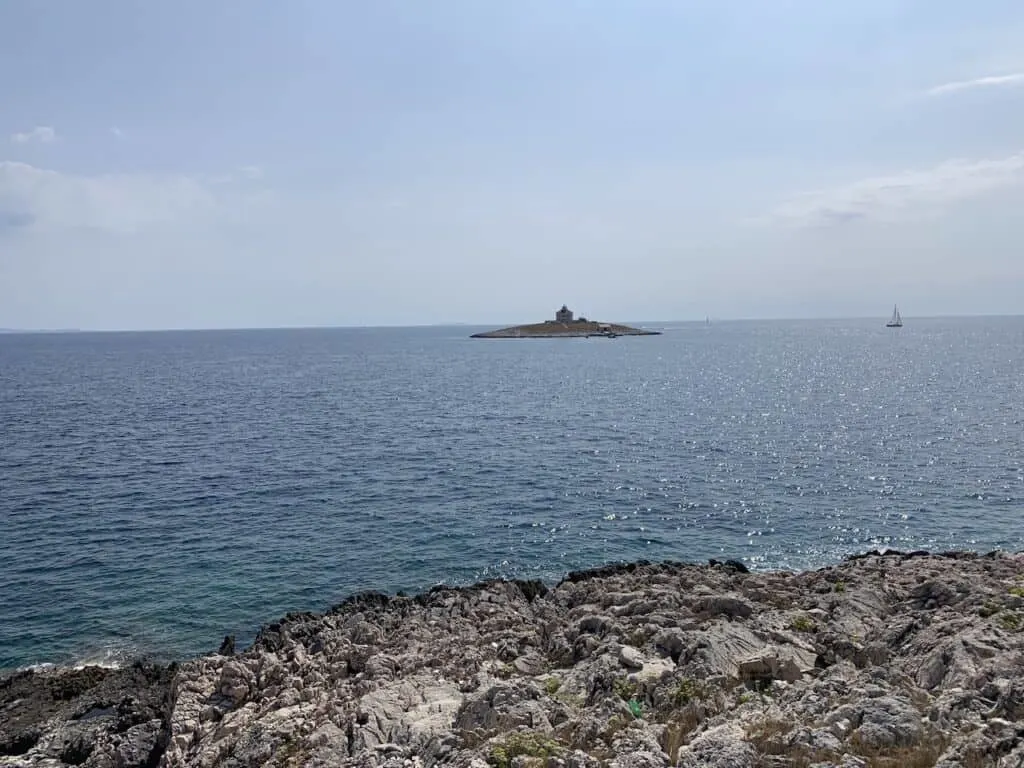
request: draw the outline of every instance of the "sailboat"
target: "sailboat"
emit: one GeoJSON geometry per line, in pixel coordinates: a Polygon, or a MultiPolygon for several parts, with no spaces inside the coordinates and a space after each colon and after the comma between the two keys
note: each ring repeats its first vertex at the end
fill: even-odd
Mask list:
{"type": "Polygon", "coordinates": [[[901,316],[897,306],[894,305],[893,313],[889,321],[886,323],[886,327],[893,328],[898,328],[903,326],[903,324],[901,316]]]}

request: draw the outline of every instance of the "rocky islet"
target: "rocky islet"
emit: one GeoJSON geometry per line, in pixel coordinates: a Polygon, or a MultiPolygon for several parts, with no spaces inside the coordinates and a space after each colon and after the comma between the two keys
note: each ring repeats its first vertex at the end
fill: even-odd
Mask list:
{"type": "Polygon", "coordinates": [[[324,614],[292,614],[263,628],[250,648],[237,653],[228,638],[217,653],[168,666],[139,662],[126,668],[24,671],[0,680],[0,765],[9,766],[379,766],[638,768],[673,765],[754,768],[765,766],[1023,766],[1024,758],[1024,554],[874,552],[808,573],[750,572],[737,561],[616,565],[571,574],[554,587],[533,581],[492,581],[461,588],[439,587],[416,597],[357,594],[324,614]]]}
{"type": "Polygon", "coordinates": [[[633,336],[660,336],[660,332],[621,324],[599,322],[576,316],[565,304],[555,314],[554,319],[541,322],[518,325],[473,334],[470,338],[485,339],[557,338],[575,338],[633,336]]]}

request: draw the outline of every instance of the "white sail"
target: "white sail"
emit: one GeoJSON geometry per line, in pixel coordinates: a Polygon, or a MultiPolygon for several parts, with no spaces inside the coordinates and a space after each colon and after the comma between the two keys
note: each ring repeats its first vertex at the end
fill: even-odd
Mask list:
{"type": "Polygon", "coordinates": [[[894,305],[893,313],[890,320],[886,325],[889,327],[902,327],[902,319],[898,307],[894,305]]]}

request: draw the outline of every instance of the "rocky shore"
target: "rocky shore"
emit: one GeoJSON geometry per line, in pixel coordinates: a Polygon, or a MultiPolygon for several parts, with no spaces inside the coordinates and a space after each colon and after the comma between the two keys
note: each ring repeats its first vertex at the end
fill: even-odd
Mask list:
{"type": "Polygon", "coordinates": [[[695,766],[754,768],[769,766],[961,766],[1024,766],[1024,555],[953,553],[870,553],[815,571],[750,573],[737,561],[705,565],[636,563],[571,574],[558,584],[492,581],[465,588],[437,588],[417,597],[358,594],[322,615],[293,614],[263,628],[251,648],[236,653],[229,637],[217,653],[166,667],[140,663],[127,668],[21,672],[0,681],[0,766],[178,767],[321,766],[560,768],[695,766]]]}

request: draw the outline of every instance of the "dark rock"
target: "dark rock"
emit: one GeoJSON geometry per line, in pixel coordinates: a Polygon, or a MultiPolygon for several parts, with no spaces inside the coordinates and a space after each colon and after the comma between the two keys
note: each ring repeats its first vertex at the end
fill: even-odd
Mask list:
{"type": "Polygon", "coordinates": [[[23,755],[33,748],[39,741],[41,734],[39,728],[30,726],[20,731],[8,734],[0,738],[0,755],[13,756],[23,755]]]}
{"type": "Polygon", "coordinates": [[[656,649],[662,651],[670,656],[674,662],[678,663],[682,654],[686,647],[686,636],[680,629],[666,629],[656,635],[653,640],[656,649]]]}
{"type": "Polygon", "coordinates": [[[578,583],[598,579],[610,578],[624,574],[634,574],[637,569],[650,565],[650,561],[640,560],[635,562],[610,565],[603,566],[591,569],[570,572],[560,583],[578,583]]]}
{"type": "Polygon", "coordinates": [[[887,549],[882,550],[875,549],[865,552],[848,555],[845,559],[846,562],[854,562],[867,559],[874,557],[886,558],[890,557],[897,558],[907,557],[907,554],[899,550],[887,549]]]}
{"type": "Polygon", "coordinates": [[[64,763],[71,765],[80,765],[84,763],[92,753],[95,747],[95,734],[88,731],[77,733],[71,740],[64,744],[59,756],[64,763]]]}
{"type": "Polygon", "coordinates": [[[911,597],[915,600],[916,607],[931,610],[944,606],[952,605],[957,599],[957,595],[954,589],[944,582],[937,580],[930,580],[915,587],[911,592],[911,597]]]}
{"type": "Polygon", "coordinates": [[[174,668],[140,663],[121,669],[87,667],[80,669],[57,669],[18,673],[0,681],[0,755],[25,756],[38,752],[65,765],[109,765],[124,768],[151,768],[162,753],[167,731],[166,717],[174,668]]]}
{"type": "Polygon", "coordinates": [[[226,656],[234,655],[235,651],[235,639],[234,635],[226,635],[218,650],[218,654],[226,656]]]}
{"type": "Polygon", "coordinates": [[[527,601],[532,603],[537,597],[543,597],[548,593],[548,589],[542,581],[538,580],[531,580],[527,581],[521,580],[517,580],[514,582],[520,590],[527,601]]]}
{"type": "Polygon", "coordinates": [[[724,615],[730,617],[746,618],[752,615],[753,610],[751,605],[744,600],[734,597],[722,595],[717,595],[711,597],[701,598],[694,602],[693,609],[695,613],[711,616],[724,615]]]}
{"type": "Polygon", "coordinates": [[[330,613],[349,613],[355,610],[368,609],[379,609],[387,606],[391,598],[386,594],[378,591],[368,590],[353,594],[332,608],[330,613]]]}
{"type": "Polygon", "coordinates": [[[748,567],[741,561],[734,559],[728,559],[724,561],[719,561],[715,559],[709,559],[708,564],[713,567],[721,567],[722,569],[744,574],[749,573],[748,567]]]}
{"type": "Polygon", "coordinates": [[[601,636],[605,635],[614,624],[613,619],[606,616],[593,615],[585,617],[578,622],[578,629],[580,633],[587,633],[601,636]]]}

